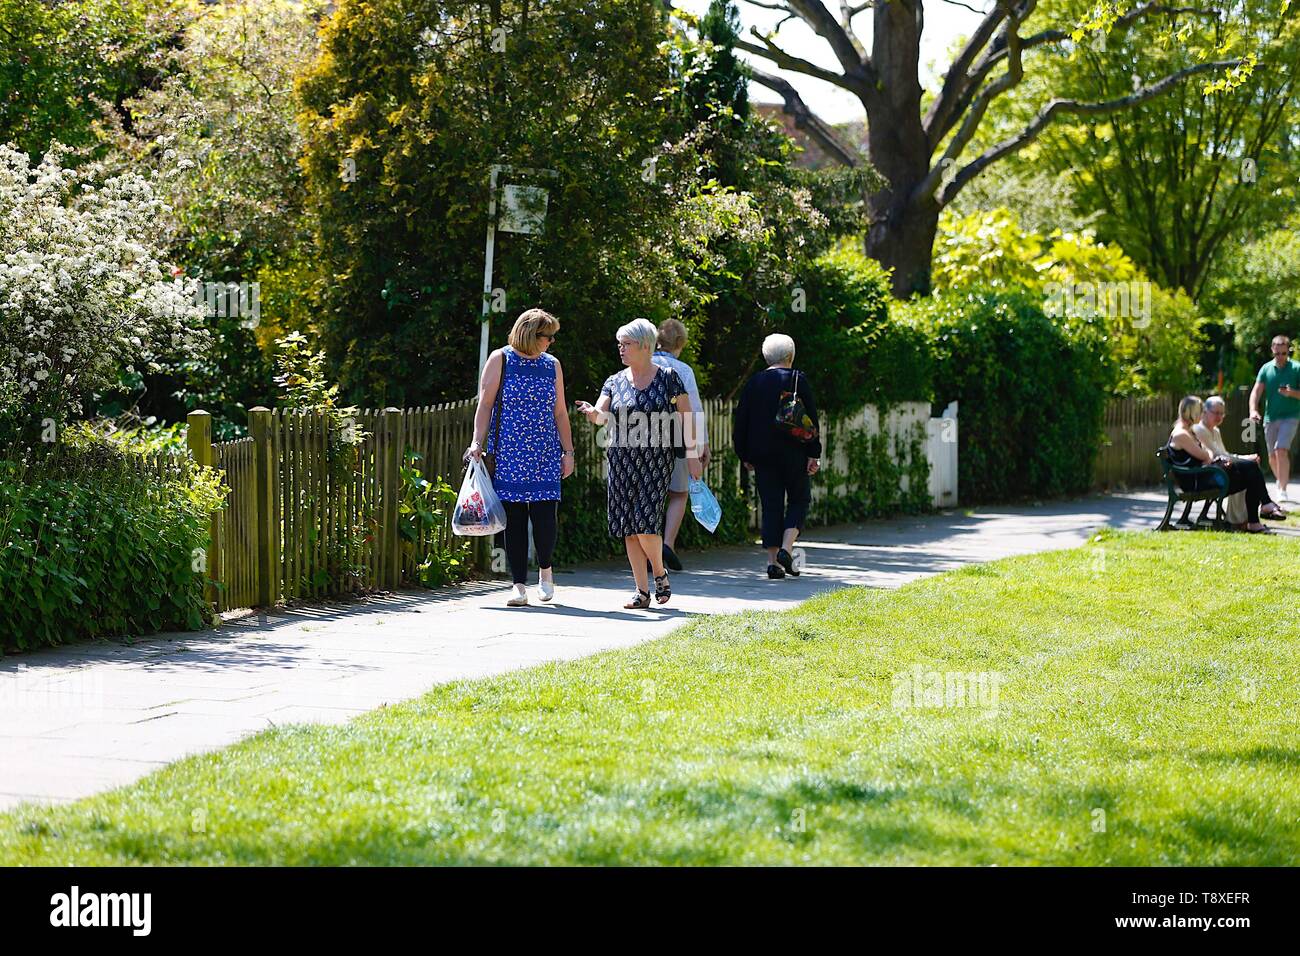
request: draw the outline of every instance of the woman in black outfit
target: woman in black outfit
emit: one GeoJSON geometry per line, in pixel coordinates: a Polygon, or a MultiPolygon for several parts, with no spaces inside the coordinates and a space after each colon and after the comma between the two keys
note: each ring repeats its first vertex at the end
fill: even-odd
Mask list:
{"type": "MultiPolygon", "coordinates": [[[[1272,532],[1260,522],[1260,505],[1268,499],[1265,480],[1258,464],[1248,459],[1237,457],[1217,457],[1201,443],[1192,430],[1194,424],[1201,419],[1202,402],[1197,396],[1187,396],[1179,402],[1179,420],[1175,423],[1167,444],[1169,459],[1174,465],[1187,466],[1216,464],[1224,467],[1229,480],[1228,493],[1245,492],[1248,519],[1246,530],[1251,533],[1268,534],[1272,532]]],[[[1210,489],[1218,479],[1212,474],[1207,473],[1194,476],[1177,476],[1176,481],[1186,491],[1197,491],[1210,489]]]]}
{"type": "Polygon", "coordinates": [[[754,473],[761,504],[762,543],[768,554],[768,577],[798,576],[800,572],[794,568],[791,551],[805,521],[810,501],[810,477],[820,469],[821,444],[817,427],[818,415],[812,390],[804,374],[792,369],[796,344],[788,335],[774,334],[766,337],[761,350],[768,367],[750,377],[741,394],[734,418],[734,444],[741,462],[754,473]],[[777,428],[775,421],[783,399],[794,395],[803,402],[813,428],[814,436],[800,442],[777,428]]]}

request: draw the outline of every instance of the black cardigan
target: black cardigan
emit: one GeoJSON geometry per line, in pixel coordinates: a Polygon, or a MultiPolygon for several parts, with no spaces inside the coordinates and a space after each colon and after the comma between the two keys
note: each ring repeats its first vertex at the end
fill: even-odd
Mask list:
{"type": "Polygon", "coordinates": [[[735,412],[733,433],[735,449],[741,461],[750,463],[770,461],[795,453],[811,458],[820,458],[822,451],[820,437],[804,442],[798,442],[776,429],[774,422],[779,408],[782,392],[792,392],[797,380],[797,392],[812,420],[820,426],[814,395],[805,375],[797,370],[769,368],[755,373],[744,386],[735,412]]]}

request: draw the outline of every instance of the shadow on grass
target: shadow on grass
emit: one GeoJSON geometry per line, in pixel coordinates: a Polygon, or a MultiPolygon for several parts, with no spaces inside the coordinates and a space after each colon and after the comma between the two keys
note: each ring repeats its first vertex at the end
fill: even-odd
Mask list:
{"type": "MultiPolygon", "coordinates": [[[[260,865],[719,865],[779,863],[896,864],[900,862],[1025,865],[1294,865],[1297,859],[1295,826],[1276,809],[1245,798],[1214,806],[1135,807],[1136,793],[1093,784],[1053,786],[1043,781],[984,778],[976,788],[963,779],[894,784],[888,777],[817,773],[790,778],[778,762],[770,782],[662,780],[670,769],[647,767],[647,783],[592,781],[577,799],[560,799],[555,806],[515,806],[447,779],[429,780],[450,799],[445,806],[412,806],[413,792],[369,793],[362,782],[326,813],[302,813],[291,805],[267,809],[241,833],[229,822],[207,835],[184,832],[185,821],[168,821],[167,829],[117,825],[103,808],[86,817],[51,821],[35,808],[18,832],[56,854],[64,840],[70,857],[91,847],[124,863],[260,865]],[[1096,807],[1108,816],[1100,833],[1092,826],[1096,807]],[[334,814],[361,810],[361,818],[341,823],[334,814]]],[[[1293,766],[1298,754],[1278,747],[1245,752],[1270,765],[1293,766]]],[[[1208,759],[1235,762],[1241,754],[1207,754],[1208,759]]]]}
{"type": "Polygon", "coordinates": [[[1268,746],[1256,746],[1244,750],[1232,751],[1228,750],[1195,752],[1191,755],[1197,762],[1220,764],[1238,764],[1243,763],[1260,764],[1278,767],[1295,768],[1300,767],[1300,750],[1268,746]]]}

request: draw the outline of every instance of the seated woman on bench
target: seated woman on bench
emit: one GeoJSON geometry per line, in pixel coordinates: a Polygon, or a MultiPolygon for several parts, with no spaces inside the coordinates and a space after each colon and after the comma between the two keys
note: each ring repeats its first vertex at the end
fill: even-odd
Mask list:
{"type": "MultiPolygon", "coordinates": [[[[1199,421],[1202,411],[1202,402],[1197,396],[1188,396],[1179,401],[1179,420],[1174,425],[1167,445],[1170,461],[1177,466],[1216,465],[1224,467],[1229,479],[1228,494],[1245,491],[1247,514],[1246,530],[1251,533],[1268,534],[1272,532],[1260,522],[1260,506],[1268,497],[1265,481],[1257,463],[1245,459],[1228,456],[1217,456],[1203,445],[1192,431],[1193,425],[1199,421]]],[[[1176,480],[1185,491],[1196,491],[1209,489],[1215,479],[1210,473],[1191,476],[1178,476],[1176,480]]]]}
{"type": "MultiPolygon", "coordinates": [[[[1217,457],[1234,458],[1252,464],[1259,465],[1259,454],[1237,456],[1228,451],[1222,437],[1220,426],[1226,415],[1226,403],[1222,397],[1216,395],[1204,399],[1201,420],[1192,427],[1192,431],[1205,447],[1217,457]]],[[[1224,503],[1224,510],[1228,521],[1239,528],[1244,527],[1247,521],[1244,490],[1228,496],[1224,503]]],[[[1260,507],[1260,517],[1272,520],[1284,520],[1288,513],[1271,500],[1265,483],[1265,490],[1260,507]]]]}

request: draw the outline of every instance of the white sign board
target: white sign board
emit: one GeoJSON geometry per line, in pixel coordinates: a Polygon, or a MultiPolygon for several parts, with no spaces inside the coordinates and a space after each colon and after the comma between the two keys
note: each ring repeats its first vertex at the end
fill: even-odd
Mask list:
{"type": "Polygon", "coordinates": [[[505,185],[502,189],[502,197],[497,228],[502,231],[520,233],[542,233],[548,205],[548,191],[543,187],[516,185],[505,185]]]}

